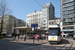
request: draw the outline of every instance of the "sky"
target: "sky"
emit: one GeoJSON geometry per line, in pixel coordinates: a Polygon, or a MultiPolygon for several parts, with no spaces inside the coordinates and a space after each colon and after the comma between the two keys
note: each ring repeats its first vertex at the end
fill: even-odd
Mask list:
{"type": "Polygon", "coordinates": [[[27,14],[32,13],[36,10],[36,11],[42,10],[42,7],[43,7],[44,3],[50,3],[51,2],[55,8],[55,16],[58,18],[60,17],[60,0],[35,0],[35,1],[34,0],[6,0],[8,4],[8,7],[11,9],[12,13],[13,16],[15,16],[16,18],[21,19],[23,20],[26,21],[26,16],[27,16],[27,14]],[[34,2],[37,1],[38,3],[34,2]],[[38,4],[38,3],[40,3],[38,4]],[[40,5],[39,4],[40,4],[40,5]],[[41,5],[41,6],[40,6],[41,5]]]}

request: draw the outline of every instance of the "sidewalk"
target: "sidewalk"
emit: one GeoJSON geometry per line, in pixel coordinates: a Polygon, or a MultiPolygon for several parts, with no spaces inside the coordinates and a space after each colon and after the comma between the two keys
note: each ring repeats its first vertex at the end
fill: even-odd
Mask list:
{"type": "MultiPolygon", "coordinates": [[[[19,39],[18,41],[14,40],[14,41],[11,40],[10,42],[15,42],[28,44],[33,44],[33,39],[26,39],[26,43],[24,40],[25,39],[19,39]]],[[[38,42],[38,40],[34,40],[34,44],[43,44],[48,42],[48,40],[41,40],[41,38],[38,42]]]]}

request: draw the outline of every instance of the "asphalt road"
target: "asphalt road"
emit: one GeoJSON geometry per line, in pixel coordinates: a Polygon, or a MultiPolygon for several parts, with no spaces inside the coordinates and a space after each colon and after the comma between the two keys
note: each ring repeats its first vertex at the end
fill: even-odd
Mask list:
{"type": "MultiPolygon", "coordinates": [[[[52,45],[48,43],[40,45],[27,45],[23,43],[19,43],[11,42],[8,40],[4,40],[0,39],[0,50],[56,50],[64,46],[60,46],[60,44],[56,45],[52,45]]],[[[64,44],[69,44],[69,42],[67,40],[63,39],[62,40],[61,45],[64,44]]],[[[62,50],[64,50],[63,47],[62,50]]],[[[65,50],[66,50],[66,49],[65,48],[65,50]]],[[[72,48],[72,50],[73,50],[73,49],[72,48]]]]}

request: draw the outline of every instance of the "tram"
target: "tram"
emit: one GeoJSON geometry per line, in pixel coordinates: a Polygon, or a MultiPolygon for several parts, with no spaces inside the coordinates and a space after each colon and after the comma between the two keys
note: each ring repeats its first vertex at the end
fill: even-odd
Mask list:
{"type": "Polygon", "coordinates": [[[73,34],[73,39],[75,39],[75,31],[73,34]]]}
{"type": "Polygon", "coordinates": [[[59,26],[60,25],[49,25],[48,30],[48,34],[47,32],[48,38],[49,43],[56,43],[56,44],[61,42],[61,30],[59,26]]]}

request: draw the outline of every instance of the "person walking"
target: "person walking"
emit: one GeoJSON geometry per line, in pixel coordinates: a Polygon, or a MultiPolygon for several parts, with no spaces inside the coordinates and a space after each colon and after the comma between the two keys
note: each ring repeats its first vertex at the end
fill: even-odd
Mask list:
{"type": "Polygon", "coordinates": [[[36,34],[35,37],[36,41],[38,37],[37,36],[36,34]]]}
{"type": "Polygon", "coordinates": [[[18,36],[16,36],[16,40],[18,41],[18,36]]]}
{"type": "Polygon", "coordinates": [[[24,40],[26,43],[26,35],[24,35],[24,40]]]}
{"type": "Polygon", "coordinates": [[[13,37],[13,40],[15,40],[15,34],[13,37]]]}
{"type": "Polygon", "coordinates": [[[47,40],[47,35],[45,37],[47,40]]]}
{"type": "Polygon", "coordinates": [[[38,43],[39,41],[40,36],[38,35],[37,34],[38,39],[37,37],[38,43]]]}

